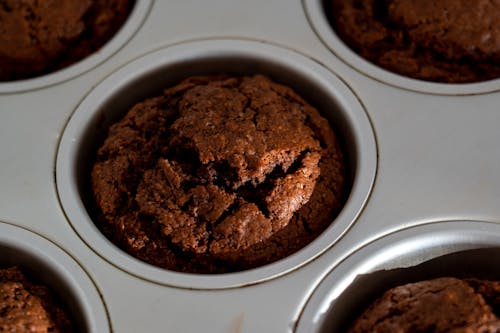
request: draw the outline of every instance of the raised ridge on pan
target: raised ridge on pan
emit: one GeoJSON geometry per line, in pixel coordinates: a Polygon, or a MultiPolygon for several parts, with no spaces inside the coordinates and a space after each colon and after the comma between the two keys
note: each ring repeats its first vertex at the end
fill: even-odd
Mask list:
{"type": "Polygon", "coordinates": [[[110,40],[105,43],[100,49],[93,53],[69,66],[54,72],[32,78],[9,82],[0,82],[0,94],[9,94],[28,91],[50,86],[63,82],[78,76],[85,72],[90,70],[109,58],[126,44],[140,28],[149,13],[153,0],[137,0],[129,16],[123,25],[110,40]]]}
{"type": "Polygon", "coordinates": [[[102,301],[99,292],[90,278],[78,263],[63,250],[50,241],[34,233],[19,227],[0,221],[0,266],[5,267],[18,266],[24,271],[49,287],[68,308],[78,332],[85,333],[102,333],[111,332],[110,324],[105,306],[102,301]]]}
{"type": "Polygon", "coordinates": [[[287,273],[305,264],[333,245],[348,229],[362,209],[371,190],[376,170],[376,142],[370,122],[360,102],[343,81],[318,63],[294,51],[266,43],[245,40],[213,39],[181,43],[158,50],[134,60],[106,78],[87,95],[78,107],[65,128],[58,151],[56,165],[56,183],[61,204],[72,226],[86,244],[109,262],[135,276],[160,284],[192,289],[211,289],[230,288],[258,283],[287,273]],[[276,81],[285,83],[293,88],[320,111],[334,126],[345,147],[352,174],[350,194],[344,207],[335,221],[315,240],[303,249],[288,257],[274,263],[247,271],[227,274],[199,275],[180,273],[164,270],[144,263],[124,253],[103,236],[91,219],[85,207],[84,190],[84,176],[88,169],[88,162],[97,142],[103,135],[102,131],[122,112],[138,101],[155,93],[185,77],[196,74],[222,73],[240,74],[257,73],[267,74],[276,81]]]}
{"type": "Polygon", "coordinates": [[[329,48],[332,53],[351,67],[373,79],[392,86],[412,91],[440,95],[474,95],[491,93],[500,90],[500,78],[483,82],[455,84],[431,82],[409,78],[386,70],[366,60],[360,56],[344,43],[335,32],[328,19],[325,9],[325,0],[302,0],[307,19],[321,41],[329,48]]]}
{"type": "Polygon", "coordinates": [[[492,262],[500,253],[500,225],[491,222],[469,221],[445,221],[426,224],[401,230],[380,238],[353,253],[337,266],[332,269],[319,284],[305,304],[295,328],[296,333],[344,332],[360,313],[383,292],[398,285],[441,277],[475,278],[500,280],[500,270],[492,262]]]}

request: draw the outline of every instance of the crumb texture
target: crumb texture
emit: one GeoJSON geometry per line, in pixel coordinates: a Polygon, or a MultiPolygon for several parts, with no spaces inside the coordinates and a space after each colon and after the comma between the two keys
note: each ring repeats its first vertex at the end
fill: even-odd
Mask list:
{"type": "Polygon", "coordinates": [[[342,204],[344,187],[344,166],[339,144],[326,119],[289,88],[258,75],[251,77],[229,77],[225,76],[191,77],[168,89],[162,95],[136,104],[125,117],[110,128],[109,135],[100,149],[91,176],[93,194],[104,232],[129,253],[152,264],[169,269],[192,272],[215,273],[241,270],[274,261],[294,252],[312,240],[332,222],[342,204]]]}
{"type": "Polygon", "coordinates": [[[446,332],[459,333],[500,333],[500,321],[496,314],[499,309],[500,283],[496,281],[487,281],[472,279],[466,279],[462,280],[449,277],[441,278],[398,286],[384,293],[382,297],[375,301],[354,323],[348,332],[352,333],[371,332],[383,332],[442,333],[446,332]]]}
{"type": "Polygon", "coordinates": [[[45,74],[65,67],[79,60],[96,51],[113,36],[125,21],[135,1],[128,0],[0,0],[0,81],[10,81],[29,78],[45,74]]]}
{"type": "Polygon", "coordinates": [[[450,83],[459,83],[483,81],[500,77],[500,0],[442,0],[438,1],[426,0],[413,1],[409,0],[332,0],[331,20],[339,36],[357,53],[376,64],[391,71],[417,79],[450,83]]]}
{"type": "Polygon", "coordinates": [[[43,285],[37,284],[27,279],[25,275],[16,267],[4,269],[0,269],[0,332],[6,332],[61,333],[68,333],[75,332],[67,314],[60,305],[56,303],[48,288],[43,285]]]}

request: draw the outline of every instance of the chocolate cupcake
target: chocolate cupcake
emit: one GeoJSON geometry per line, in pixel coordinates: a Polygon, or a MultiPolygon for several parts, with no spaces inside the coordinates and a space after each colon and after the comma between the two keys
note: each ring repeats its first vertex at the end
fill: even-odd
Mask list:
{"type": "Polygon", "coordinates": [[[464,333],[492,333],[500,331],[500,321],[497,315],[500,308],[500,282],[471,279],[460,280],[456,278],[446,277],[402,285],[389,290],[373,303],[354,323],[348,331],[350,333],[386,332],[439,333],[443,332],[464,333]]]}
{"type": "Polygon", "coordinates": [[[95,215],[103,232],[119,246],[132,255],[151,264],[172,270],[197,273],[220,273],[244,270],[276,261],[304,247],[330,225],[344,203],[345,181],[344,159],[338,141],[327,120],[291,89],[260,75],[249,77],[211,76],[189,78],[168,89],[161,95],[136,104],[124,117],[110,128],[108,136],[99,150],[91,175],[92,194],[95,200],[95,215]]]}
{"type": "Polygon", "coordinates": [[[127,18],[134,4],[134,0],[67,0],[63,1],[47,0],[40,1],[28,0],[2,0],[0,4],[0,81],[11,81],[30,78],[53,72],[68,66],[82,59],[101,48],[119,29],[127,18]]]}
{"type": "Polygon", "coordinates": [[[484,81],[500,77],[500,5],[497,1],[479,0],[445,0],[439,1],[423,0],[419,1],[403,0],[333,0],[327,7],[332,25],[341,39],[358,54],[377,65],[396,73],[416,79],[448,83],[460,83],[484,81]]]}
{"type": "Polygon", "coordinates": [[[65,309],[59,304],[46,286],[31,281],[16,267],[4,269],[0,269],[0,332],[24,332],[45,333],[49,332],[58,333],[67,333],[76,332],[65,309]]]}

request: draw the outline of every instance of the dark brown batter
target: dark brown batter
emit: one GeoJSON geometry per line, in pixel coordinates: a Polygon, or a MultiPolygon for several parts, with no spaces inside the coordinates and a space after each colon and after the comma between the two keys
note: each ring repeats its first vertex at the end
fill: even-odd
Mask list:
{"type": "Polygon", "coordinates": [[[6,269],[0,269],[0,332],[64,333],[68,333],[75,332],[67,314],[54,299],[47,287],[34,283],[27,279],[17,267],[13,267],[6,269]]]}
{"type": "Polygon", "coordinates": [[[338,34],[352,49],[363,57],[384,68],[403,75],[418,79],[441,82],[458,83],[482,81],[500,77],[500,0],[438,0],[333,0],[330,18],[338,34]]]}
{"type": "Polygon", "coordinates": [[[65,67],[83,58],[97,50],[114,35],[124,22],[134,4],[134,0],[0,0],[0,81],[9,81],[30,78],[51,72],[65,67]]]}
{"type": "Polygon", "coordinates": [[[109,237],[133,256],[155,265],[178,271],[205,273],[218,273],[243,270],[275,261],[296,251],[311,241],[331,223],[343,204],[344,190],[344,162],[337,140],[326,119],[289,88],[258,75],[251,77],[192,77],[166,90],[163,95],[136,104],[124,118],[110,128],[108,137],[99,151],[92,173],[92,187],[101,226],[109,237]]]}
{"type": "Polygon", "coordinates": [[[353,333],[371,332],[400,333],[406,332],[410,333],[500,333],[500,321],[496,314],[500,308],[500,282],[475,280],[471,279],[462,280],[454,278],[439,278],[431,280],[408,284],[391,289],[369,307],[355,322],[348,332],[353,333]]]}

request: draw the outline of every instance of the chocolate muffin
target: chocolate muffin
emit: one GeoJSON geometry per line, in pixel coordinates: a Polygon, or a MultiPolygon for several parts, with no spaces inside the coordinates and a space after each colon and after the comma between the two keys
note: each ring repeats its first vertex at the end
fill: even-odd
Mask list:
{"type": "Polygon", "coordinates": [[[386,292],[369,307],[354,323],[348,331],[349,333],[374,332],[382,332],[389,333],[393,332],[432,333],[450,332],[455,333],[495,333],[500,332],[500,320],[497,315],[500,308],[500,282],[471,279],[460,279],[449,277],[445,277],[408,284],[396,287],[386,292]]]}
{"type": "Polygon", "coordinates": [[[332,0],[329,10],[331,22],[340,38],[358,54],[377,65],[399,74],[413,78],[424,80],[449,83],[462,83],[488,80],[500,77],[500,5],[499,1],[479,0],[442,0],[438,1],[426,0],[332,0]]]}
{"type": "Polygon", "coordinates": [[[345,186],[344,160],[339,143],[327,120],[291,89],[260,75],[248,77],[213,76],[191,77],[168,89],[161,95],[136,104],[124,117],[110,128],[108,136],[99,151],[90,176],[98,223],[105,234],[128,253],[146,262],[171,270],[198,273],[220,273],[244,270],[276,261],[298,250],[310,242],[331,224],[344,202],[345,186]]]}
{"type": "Polygon", "coordinates": [[[0,332],[22,332],[45,333],[49,332],[58,333],[66,333],[75,332],[71,322],[67,313],[56,301],[47,287],[43,285],[30,281],[17,267],[10,267],[12,268],[0,269],[0,332]]]}
{"type": "Polygon", "coordinates": [[[134,0],[0,0],[0,81],[11,81],[35,77],[55,71],[70,65],[96,51],[112,37],[126,20],[134,4],[134,0]]]}

